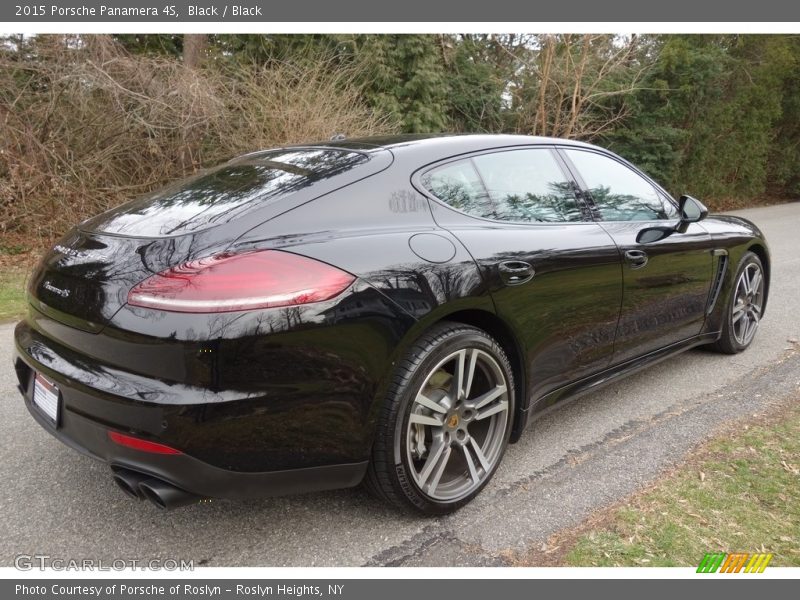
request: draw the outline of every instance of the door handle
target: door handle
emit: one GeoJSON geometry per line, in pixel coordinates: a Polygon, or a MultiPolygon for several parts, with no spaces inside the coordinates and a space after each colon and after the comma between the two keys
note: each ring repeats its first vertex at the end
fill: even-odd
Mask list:
{"type": "Polygon", "coordinates": [[[647,264],[648,260],[647,253],[641,250],[627,250],[624,254],[625,258],[629,265],[633,269],[638,269],[643,267],[647,264]]]}
{"type": "Polygon", "coordinates": [[[499,264],[498,268],[501,278],[506,285],[519,285],[527,282],[531,280],[535,274],[535,271],[529,263],[522,261],[504,261],[499,264]]]}

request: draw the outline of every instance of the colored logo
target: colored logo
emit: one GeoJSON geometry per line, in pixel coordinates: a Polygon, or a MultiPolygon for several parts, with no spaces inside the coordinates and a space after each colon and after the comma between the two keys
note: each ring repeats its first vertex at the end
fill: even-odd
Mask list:
{"type": "Polygon", "coordinates": [[[696,572],[699,573],[763,573],[773,556],[771,553],[758,553],[754,554],[744,553],[706,553],[699,565],[696,572]]]}

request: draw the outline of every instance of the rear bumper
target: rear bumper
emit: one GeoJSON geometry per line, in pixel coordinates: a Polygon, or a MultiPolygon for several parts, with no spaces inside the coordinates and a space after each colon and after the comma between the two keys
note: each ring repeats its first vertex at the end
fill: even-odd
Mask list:
{"type": "MultiPolygon", "coordinates": [[[[166,405],[136,400],[85,385],[91,369],[78,372],[82,367],[56,344],[46,344],[39,334],[24,322],[17,326],[14,365],[25,404],[34,419],[51,434],[68,446],[84,454],[104,462],[113,468],[124,468],[154,476],[201,497],[243,499],[351,487],[356,485],[362,480],[367,468],[367,461],[317,465],[312,458],[304,465],[294,468],[270,470],[240,470],[242,466],[231,463],[231,468],[224,468],[192,455],[192,449],[173,441],[202,437],[203,425],[197,422],[197,406],[166,405]],[[59,422],[55,424],[32,402],[33,380],[37,371],[58,385],[60,395],[59,422]],[[167,455],[149,453],[118,445],[109,439],[108,431],[117,431],[176,447],[185,453],[167,455]],[[193,422],[197,426],[195,430],[187,432],[193,422]]],[[[248,434],[240,429],[233,429],[236,440],[248,434]]],[[[253,453],[259,453],[259,447],[251,447],[253,453]]],[[[200,444],[204,452],[208,453],[209,448],[200,444]]],[[[216,438],[213,443],[225,442],[216,438]]]]}

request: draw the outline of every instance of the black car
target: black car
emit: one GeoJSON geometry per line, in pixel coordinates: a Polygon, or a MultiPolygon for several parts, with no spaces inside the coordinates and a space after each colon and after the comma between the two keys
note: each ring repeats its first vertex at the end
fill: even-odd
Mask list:
{"type": "Polygon", "coordinates": [[[38,424],[68,445],[107,463],[122,490],[167,509],[211,497],[242,498],[353,486],[361,483],[392,504],[434,514],[451,511],[472,499],[495,473],[508,443],[517,441],[530,420],[555,404],[694,346],[707,344],[729,354],[749,347],[765,310],[771,265],[764,237],[750,221],[730,216],[709,217],[701,202],[684,195],[677,203],[662,187],[620,157],[595,146],[566,140],[518,136],[470,135],[370,138],[282,148],[245,155],[170,188],[99,215],[77,226],[50,251],[29,281],[29,316],[16,327],[15,367],[26,404],[38,424]]]}

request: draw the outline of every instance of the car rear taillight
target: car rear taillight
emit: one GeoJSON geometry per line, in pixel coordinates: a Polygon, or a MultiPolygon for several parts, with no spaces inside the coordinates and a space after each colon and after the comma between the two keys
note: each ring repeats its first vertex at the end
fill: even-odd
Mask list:
{"type": "Polygon", "coordinates": [[[352,284],[354,276],[329,265],[310,258],[282,251],[267,250],[232,254],[222,254],[184,263],[152,276],[133,287],[128,294],[129,305],[174,312],[209,313],[292,306],[332,299],[352,284]]]}
{"type": "Polygon", "coordinates": [[[157,454],[164,454],[175,455],[182,454],[181,451],[165,445],[138,438],[113,431],[108,431],[108,436],[110,440],[119,445],[145,452],[157,454]]]}

